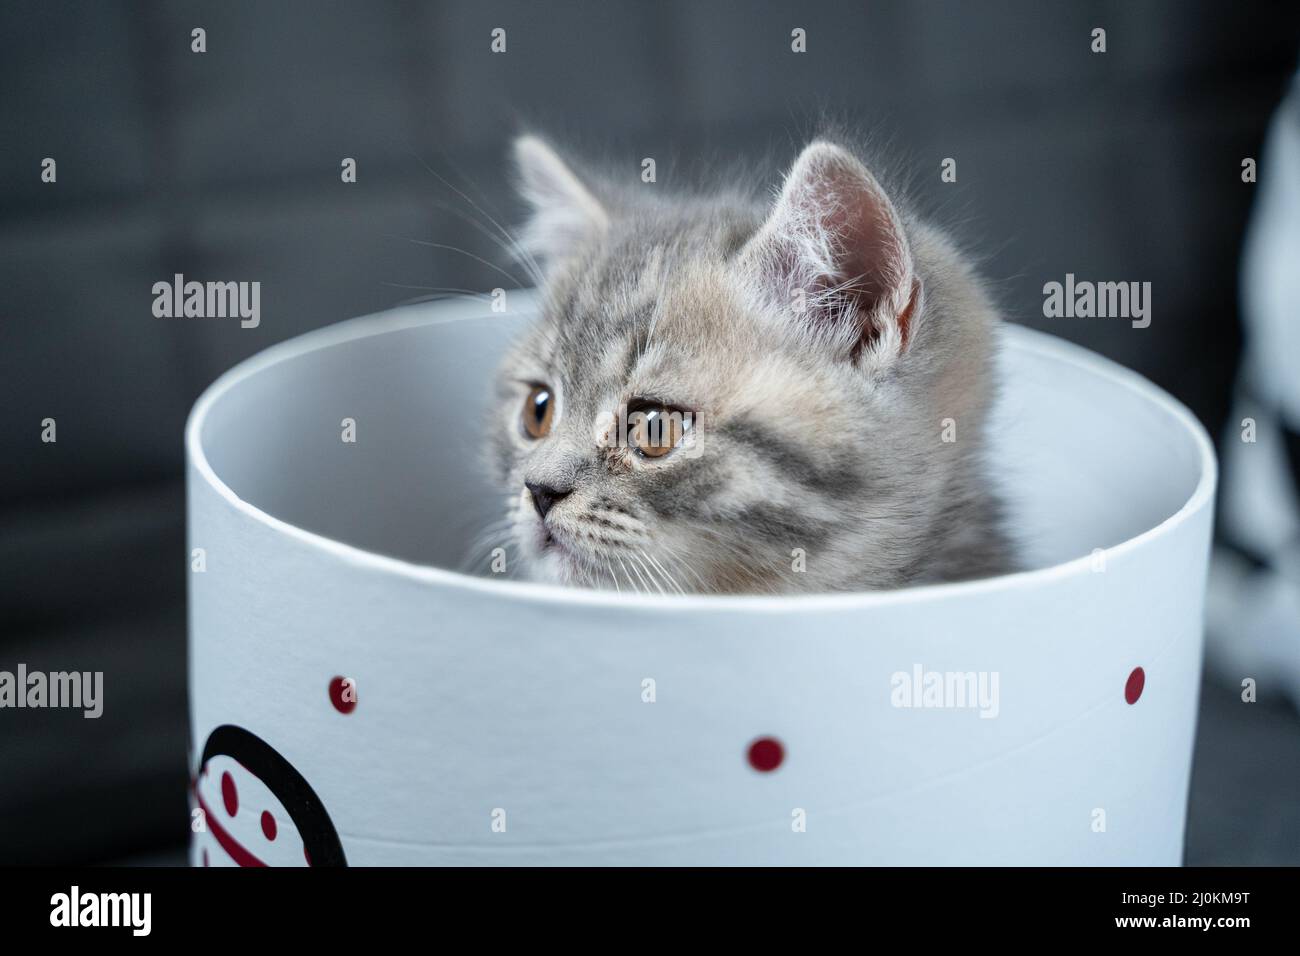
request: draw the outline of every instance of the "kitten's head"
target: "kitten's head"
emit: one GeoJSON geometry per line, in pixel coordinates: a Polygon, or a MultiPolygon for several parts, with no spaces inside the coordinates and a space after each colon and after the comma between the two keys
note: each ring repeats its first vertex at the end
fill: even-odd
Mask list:
{"type": "Polygon", "coordinates": [[[770,592],[876,588],[944,574],[936,563],[951,534],[943,516],[978,493],[972,470],[987,399],[991,308],[969,269],[941,235],[908,221],[854,154],[828,142],[812,142],[795,161],[774,201],[735,192],[664,199],[654,183],[619,189],[578,174],[541,140],[526,136],[515,144],[522,191],[534,211],[524,242],[544,263],[541,314],[502,366],[492,422],[493,463],[508,492],[516,558],[531,578],[632,591],[770,592]]]}

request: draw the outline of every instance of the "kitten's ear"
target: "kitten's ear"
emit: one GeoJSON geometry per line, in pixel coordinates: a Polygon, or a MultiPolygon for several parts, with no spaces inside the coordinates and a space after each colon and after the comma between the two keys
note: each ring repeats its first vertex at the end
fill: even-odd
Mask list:
{"type": "Polygon", "coordinates": [[[883,367],[904,351],[911,340],[912,322],[920,307],[921,287],[900,217],[881,186],[860,161],[841,146],[816,141],[805,148],[791,168],[768,219],[741,252],[742,261],[775,304],[828,340],[837,351],[855,361],[862,355],[873,367],[883,367]]]}
{"type": "Polygon", "coordinates": [[[578,245],[603,232],[608,226],[608,216],[601,204],[557,153],[544,141],[534,136],[524,135],[515,140],[514,149],[521,195],[532,206],[532,215],[523,232],[521,243],[529,253],[546,260],[562,258],[578,245]]]}

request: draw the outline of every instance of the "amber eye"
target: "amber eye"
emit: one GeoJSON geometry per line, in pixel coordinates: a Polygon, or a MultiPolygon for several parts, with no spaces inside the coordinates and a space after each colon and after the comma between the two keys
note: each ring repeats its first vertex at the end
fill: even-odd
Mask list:
{"type": "Polygon", "coordinates": [[[651,406],[630,413],[631,437],[636,449],[644,458],[659,458],[665,456],[678,444],[690,426],[689,414],[659,406],[651,406]]]}
{"type": "Polygon", "coordinates": [[[542,385],[533,385],[526,399],[522,412],[522,423],[525,434],[534,439],[543,438],[549,433],[554,413],[554,404],[549,387],[542,385]]]}

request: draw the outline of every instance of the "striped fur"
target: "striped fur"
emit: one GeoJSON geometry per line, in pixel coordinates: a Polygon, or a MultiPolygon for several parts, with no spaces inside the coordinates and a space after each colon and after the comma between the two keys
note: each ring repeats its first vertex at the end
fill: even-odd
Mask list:
{"type": "Polygon", "coordinates": [[[491,429],[491,462],[506,492],[515,559],[529,578],[592,587],[652,592],[775,593],[878,589],[1002,573],[1014,566],[998,504],[983,471],[983,430],[993,388],[991,349],[996,313],[978,278],[946,236],[898,209],[849,149],[816,141],[797,159],[776,199],[734,189],[701,196],[666,198],[655,184],[615,188],[595,177],[580,177],[543,142],[527,136],[516,145],[522,189],[535,211],[525,239],[545,266],[541,316],[503,363],[491,429]],[[598,440],[622,402],[652,397],[695,412],[696,455],[676,452],[655,460],[598,440]],[[546,383],[555,393],[556,411],[550,435],[532,441],[519,425],[530,382],[546,383]],[[572,491],[542,519],[533,507],[525,480],[572,491]],[[956,441],[942,441],[944,419],[955,422],[956,441]]]}

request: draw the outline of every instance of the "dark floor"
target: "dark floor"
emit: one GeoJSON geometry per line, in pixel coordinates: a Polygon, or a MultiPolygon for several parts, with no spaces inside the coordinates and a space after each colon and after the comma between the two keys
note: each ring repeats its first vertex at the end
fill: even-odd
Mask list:
{"type": "Polygon", "coordinates": [[[1288,705],[1241,702],[1240,688],[1210,680],[1203,683],[1189,807],[1185,863],[1190,866],[1215,865],[1300,865],[1300,715],[1288,705]]]}

